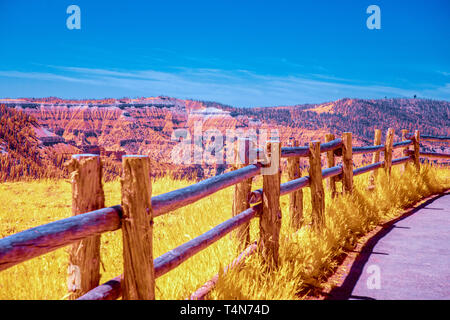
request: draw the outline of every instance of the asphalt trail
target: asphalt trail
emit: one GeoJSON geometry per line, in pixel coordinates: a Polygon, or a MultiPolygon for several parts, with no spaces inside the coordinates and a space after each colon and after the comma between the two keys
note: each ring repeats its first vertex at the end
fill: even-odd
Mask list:
{"type": "Polygon", "coordinates": [[[410,215],[397,221],[388,228],[369,241],[363,249],[357,262],[352,267],[342,286],[331,292],[333,299],[358,299],[397,300],[401,299],[412,300],[450,300],[450,194],[446,194],[426,204],[410,215]]]}

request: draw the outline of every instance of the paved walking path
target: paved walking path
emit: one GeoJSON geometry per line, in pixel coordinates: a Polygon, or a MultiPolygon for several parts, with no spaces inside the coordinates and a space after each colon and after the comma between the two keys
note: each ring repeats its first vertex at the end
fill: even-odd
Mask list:
{"type": "Polygon", "coordinates": [[[366,244],[358,258],[353,265],[342,286],[332,291],[332,299],[381,299],[390,300],[405,299],[410,300],[421,299],[450,299],[450,194],[446,194],[424,205],[411,215],[397,221],[392,225],[379,233],[366,244]]]}

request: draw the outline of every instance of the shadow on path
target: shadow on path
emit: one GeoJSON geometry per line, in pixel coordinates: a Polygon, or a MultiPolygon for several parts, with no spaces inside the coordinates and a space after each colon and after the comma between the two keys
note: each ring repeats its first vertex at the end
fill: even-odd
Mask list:
{"type": "MultiPolygon", "coordinates": [[[[410,216],[431,203],[440,198],[449,194],[450,193],[446,192],[428,200],[399,217],[392,220],[383,225],[381,230],[366,242],[353,263],[351,268],[341,286],[332,289],[324,300],[346,300],[350,299],[365,300],[375,300],[371,297],[353,296],[351,294],[363,271],[363,269],[371,254],[382,254],[387,255],[386,253],[374,252],[373,250],[378,241],[395,228],[409,228],[407,227],[399,227],[394,224],[410,216]]],[[[428,209],[434,209],[433,207],[428,209]]]]}

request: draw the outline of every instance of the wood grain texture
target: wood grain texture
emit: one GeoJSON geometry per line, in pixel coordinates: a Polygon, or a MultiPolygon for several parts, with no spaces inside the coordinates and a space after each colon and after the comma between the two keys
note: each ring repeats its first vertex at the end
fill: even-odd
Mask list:
{"type": "Polygon", "coordinates": [[[385,157],[384,161],[385,163],[384,168],[389,177],[391,173],[392,159],[392,150],[394,134],[394,130],[393,128],[389,128],[386,135],[385,148],[384,157],[385,157]]]}
{"type": "Polygon", "coordinates": [[[398,158],[392,160],[392,166],[406,163],[409,161],[411,161],[413,158],[410,156],[407,156],[398,158]]]}
{"type": "MultiPolygon", "coordinates": [[[[331,194],[332,198],[336,197],[337,193],[336,188],[336,177],[330,177],[328,180],[328,187],[331,192],[331,194]]],[[[333,151],[328,151],[327,154],[327,164],[328,168],[330,168],[335,166],[335,156],[333,151]]],[[[335,139],[335,135],[333,134],[326,134],[325,138],[327,142],[333,141],[335,139]]],[[[342,139],[340,139],[341,141],[341,146],[342,144],[342,139]]]]}
{"type": "MultiPolygon", "coordinates": [[[[17,264],[60,248],[74,243],[90,236],[96,236],[102,233],[121,229],[122,205],[115,206],[84,213],[83,215],[71,217],[26,230],[10,236],[0,239],[0,272],[17,264]]],[[[260,174],[261,170],[261,164],[253,164],[246,167],[204,180],[190,186],[152,197],[153,218],[190,204],[236,183],[260,174]]]]}
{"type": "MultiPolygon", "coordinates": [[[[74,155],[67,165],[71,177],[72,195],[72,215],[74,216],[102,208],[104,207],[105,200],[102,182],[102,164],[99,155],[74,155]]],[[[68,277],[67,281],[69,293],[69,299],[73,300],[99,285],[100,276],[100,235],[96,235],[84,239],[73,244],[68,248],[69,254],[68,277]]]]}
{"type": "MultiPolygon", "coordinates": [[[[292,146],[290,147],[282,147],[281,152],[281,157],[285,158],[286,157],[309,157],[309,148],[306,146],[292,146]]],[[[330,151],[336,151],[340,149],[342,145],[342,139],[338,138],[328,142],[321,145],[321,153],[327,152],[330,151]]],[[[335,152],[338,156],[341,154],[335,152]]]]}
{"type": "MultiPolygon", "coordinates": [[[[402,142],[409,142],[411,143],[401,149],[403,150],[402,154],[408,150],[410,144],[413,144],[413,141],[408,139],[408,134],[409,130],[405,129],[402,129],[401,132],[402,138],[402,142]]],[[[401,167],[401,169],[404,173],[405,170],[407,170],[408,164],[408,162],[406,162],[405,161],[404,166],[401,167]]],[[[395,142],[393,148],[397,147],[396,146],[395,142]]]]}
{"type": "MultiPolygon", "coordinates": [[[[300,229],[303,223],[303,193],[302,188],[289,194],[289,203],[290,223],[291,227],[295,230],[300,229]]],[[[288,177],[289,181],[291,181],[300,178],[301,174],[300,169],[300,161],[299,157],[290,157],[287,159],[288,163],[288,177]]],[[[299,146],[299,141],[294,139],[293,143],[294,147],[299,146]]]]}
{"type": "Polygon", "coordinates": [[[243,181],[251,178],[261,173],[261,164],[251,164],[239,169],[209,178],[189,186],[163,194],[152,197],[152,205],[154,212],[154,217],[159,216],[188,205],[215,193],[216,192],[243,181]]]}
{"type": "Polygon", "coordinates": [[[413,140],[413,148],[414,152],[413,159],[414,165],[416,169],[416,172],[419,173],[420,171],[420,134],[419,130],[415,130],[413,140]]]}
{"type": "Polygon", "coordinates": [[[93,289],[77,299],[78,300],[115,300],[119,299],[122,295],[122,287],[123,275],[120,275],[93,289]]]}
{"type": "MultiPolygon", "coordinates": [[[[378,169],[375,169],[371,174],[369,177],[369,181],[368,186],[369,190],[374,190],[376,183],[376,179],[378,175],[378,169]]],[[[381,145],[381,130],[379,129],[375,129],[374,138],[374,146],[378,146],[381,145]]],[[[384,146],[383,144],[383,149],[378,151],[375,151],[372,158],[372,164],[375,164],[380,162],[380,151],[384,151],[384,146]]],[[[383,165],[384,167],[384,163],[383,161],[383,165]]]]}
{"type": "Polygon", "coordinates": [[[183,244],[155,259],[155,274],[158,278],[173,269],[197,253],[208,247],[223,237],[230,232],[242,225],[249,222],[249,221],[262,212],[262,205],[256,205],[227,220],[201,235],[183,244]]]}
{"type": "Polygon", "coordinates": [[[260,218],[260,236],[259,247],[262,252],[263,259],[268,267],[278,267],[279,243],[279,237],[282,217],[280,203],[280,183],[281,175],[279,170],[280,166],[280,157],[276,157],[276,152],[281,153],[281,145],[279,141],[268,141],[266,147],[266,152],[270,157],[270,167],[279,167],[273,175],[264,174],[263,177],[262,214],[260,218]]]}
{"type": "MultiPolygon", "coordinates": [[[[393,149],[397,149],[399,148],[404,149],[411,145],[413,145],[413,141],[408,139],[400,142],[393,143],[392,148],[393,149]]],[[[403,137],[402,138],[403,140],[403,137]]]]}
{"type": "Polygon", "coordinates": [[[381,162],[378,162],[361,167],[354,170],[353,171],[353,176],[355,176],[368,172],[377,170],[379,168],[383,168],[384,166],[384,161],[379,161],[381,162]]]}
{"type": "MultiPolygon", "coordinates": [[[[249,196],[252,186],[252,177],[251,177],[234,185],[234,191],[232,211],[232,217],[244,211],[250,207],[249,196]]],[[[250,152],[254,145],[250,138],[238,138],[235,143],[235,153],[236,157],[235,164],[235,169],[242,168],[250,164],[250,152]]],[[[239,243],[238,250],[242,250],[248,246],[250,242],[250,223],[246,223],[239,227],[233,234],[237,239],[239,243]]]]}
{"type": "MultiPolygon", "coordinates": [[[[282,196],[309,186],[310,186],[310,176],[304,176],[284,183],[280,187],[280,195],[282,196]]],[[[338,177],[342,174],[343,170],[341,165],[330,168],[322,169],[322,177],[323,179],[331,177],[338,177]]],[[[255,204],[261,202],[262,200],[263,189],[253,190],[250,195],[250,203],[255,204]]]]}
{"type": "Polygon", "coordinates": [[[353,157],[352,150],[352,132],[344,132],[342,136],[343,143],[342,154],[343,169],[342,192],[347,194],[351,194],[353,190],[353,162],[352,155],[353,157]]]}
{"type": "Polygon", "coordinates": [[[125,156],[122,158],[123,170],[123,176],[121,180],[123,217],[122,218],[123,258],[124,267],[123,290],[123,300],[151,300],[155,299],[155,275],[153,263],[153,214],[151,204],[151,195],[152,189],[150,171],[150,161],[148,156],[125,156]]]}
{"type": "MultiPolygon", "coordinates": [[[[262,204],[259,204],[246,210],[197,237],[165,253],[154,260],[155,279],[172,270],[197,253],[208,247],[241,225],[249,222],[249,221],[262,213],[262,204]]],[[[121,275],[92,290],[80,298],[80,300],[107,300],[116,299],[122,295],[123,285],[123,276],[121,275]]]]}
{"type": "Polygon", "coordinates": [[[320,152],[323,153],[333,151],[342,147],[342,139],[338,138],[337,140],[332,134],[333,138],[334,139],[328,140],[326,140],[326,143],[321,144],[320,147],[320,152]]]}
{"type": "Polygon", "coordinates": [[[281,157],[308,157],[309,155],[309,151],[308,147],[302,146],[298,146],[296,147],[282,147],[281,152],[281,157]]]}
{"type": "Polygon", "coordinates": [[[336,177],[338,179],[342,174],[343,170],[341,165],[338,165],[333,167],[324,169],[322,171],[322,178],[324,179],[332,177],[336,177]]]}
{"type": "Polygon", "coordinates": [[[23,231],[0,239],[0,272],[17,264],[50,252],[94,235],[99,235],[105,232],[114,231],[120,228],[121,224],[120,217],[122,213],[121,206],[120,205],[112,207],[105,208],[59,220],[23,231]]]}
{"type": "MultiPolygon", "coordinates": [[[[353,147],[352,150],[352,154],[361,154],[374,153],[378,152],[378,156],[380,151],[384,151],[385,147],[386,146],[379,144],[381,145],[367,146],[361,146],[353,147]]],[[[379,131],[380,133],[380,144],[381,142],[381,131],[379,131]]]]}
{"type": "Polygon", "coordinates": [[[311,199],[312,215],[311,219],[313,228],[320,230],[324,227],[325,223],[325,198],[322,177],[321,160],[320,145],[320,141],[312,141],[309,145],[310,152],[309,161],[309,175],[310,179],[311,199]]]}

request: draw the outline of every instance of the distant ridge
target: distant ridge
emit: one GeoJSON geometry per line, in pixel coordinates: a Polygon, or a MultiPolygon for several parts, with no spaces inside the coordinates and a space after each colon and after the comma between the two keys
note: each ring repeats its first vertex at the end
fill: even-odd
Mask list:
{"type": "MultiPolygon", "coordinates": [[[[318,104],[245,108],[238,108],[211,101],[189,100],[161,96],[157,97],[138,98],[67,100],[54,97],[40,98],[0,99],[0,102],[18,114],[22,112],[33,119],[35,131],[33,139],[37,139],[37,148],[40,153],[49,153],[50,147],[53,153],[69,154],[75,150],[101,153],[111,158],[111,171],[114,176],[121,170],[114,167],[114,163],[120,162],[121,154],[149,154],[154,161],[156,174],[174,173],[176,177],[204,178],[226,170],[226,166],[212,166],[196,165],[176,166],[170,163],[170,153],[176,143],[171,137],[175,129],[187,129],[193,134],[194,125],[200,123],[203,130],[219,129],[224,135],[228,129],[278,130],[282,143],[287,146],[293,138],[299,140],[301,144],[314,140],[323,140],[326,133],[333,133],[340,136],[345,131],[353,132],[354,145],[372,143],[375,128],[381,129],[384,134],[389,127],[394,128],[397,142],[401,136],[401,129],[418,130],[428,134],[446,136],[450,135],[450,102],[437,100],[397,98],[385,99],[355,99],[345,98],[318,104]]],[[[5,138],[0,136],[0,157],[4,157],[9,151],[5,138]]],[[[52,162],[59,165],[64,157],[60,156],[52,162]]]]}

